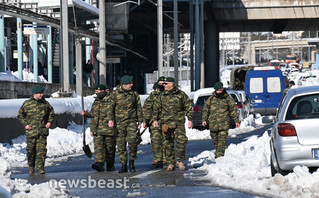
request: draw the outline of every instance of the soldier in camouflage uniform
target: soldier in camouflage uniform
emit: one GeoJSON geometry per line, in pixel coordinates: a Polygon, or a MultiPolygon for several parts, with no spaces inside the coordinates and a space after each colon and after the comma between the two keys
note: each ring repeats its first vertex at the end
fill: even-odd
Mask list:
{"type": "Polygon", "coordinates": [[[159,100],[155,101],[154,116],[154,122],[153,124],[155,128],[159,126],[158,120],[161,124],[160,128],[162,129],[165,141],[164,140],[164,145],[166,152],[166,157],[169,165],[167,170],[171,171],[175,170],[175,159],[174,144],[174,140],[176,141],[176,145],[177,161],[176,166],[178,166],[180,170],[185,170],[184,162],[185,158],[186,146],[188,140],[186,135],[185,126],[185,115],[188,119],[188,128],[192,128],[192,107],[191,102],[188,96],[182,91],[175,87],[175,79],[170,77],[166,78],[164,85],[165,91],[160,95],[159,100]]]}
{"type": "Polygon", "coordinates": [[[92,105],[90,112],[86,112],[83,110],[80,115],[91,118],[90,124],[90,128],[91,132],[90,133],[94,140],[95,162],[91,167],[99,172],[104,171],[104,164],[106,161],[107,167],[107,171],[114,171],[115,153],[116,142],[115,135],[115,129],[108,126],[107,113],[109,111],[111,102],[110,103],[109,85],[99,85],[95,86],[95,92],[97,96],[92,105]]]}
{"type": "Polygon", "coordinates": [[[155,128],[154,127],[151,122],[153,115],[153,109],[156,98],[160,97],[161,92],[159,88],[159,83],[163,92],[164,88],[163,84],[165,77],[160,77],[153,87],[154,90],[145,101],[143,107],[144,128],[149,126],[149,129],[151,136],[152,151],[153,151],[154,160],[152,164],[155,165],[155,168],[162,168],[163,166],[163,137],[162,132],[159,127],[155,128]]]}
{"type": "Polygon", "coordinates": [[[214,87],[215,90],[212,95],[207,100],[204,105],[202,113],[203,126],[206,127],[207,123],[207,119],[209,122],[210,134],[214,145],[216,149],[216,158],[224,156],[225,151],[227,144],[228,132],[230,124],[230,119],[232,118],[236,124],[236,127],[239,127],[239,123],[237,107],[233,99],[228,94],[223,87],[223,85],[221,82],[217,82],[214,87]]]}
{"type": "Polygon", "coordinates": [[[18,118],[21,122],[25,129],[27,141],[27,154],[29,169],[29,174],[34,174],[34,168],[36,167],[39,174],[45,174],[44,166],[45,164],[45,159],[47,151],[46,144],[47,146],[47,137],[49,134],[49,129],[53,121],[54,115],[54,111],[52,106],[45,100],[43,96],[44,88],[41,86],[37,86],[33,88],[33,95],[30,99],[25,101],[20,109],[18,113],[18,118]]]}
{"type": "Polygon", "coordinates": [[[130,172],[135,172],[135,167],[134,162],[136,158],[137,152],[138,136],[137,131],[141,126],[141,122],[143,121],[141,103],[139,95],[137,92],[132,90],[133,86],[133,76],[124,75],[120,80],[120,84],[115,91],[111,94],[111,109],[108,113],[109,127],[115,127],[117,131],[116,143],[117,143],[119,157],[121,162],[122,166],[118,172],[121,173],[127,172],[127,151],[126,146],[128,142],[129,149],[129,166],[130,172]]]}

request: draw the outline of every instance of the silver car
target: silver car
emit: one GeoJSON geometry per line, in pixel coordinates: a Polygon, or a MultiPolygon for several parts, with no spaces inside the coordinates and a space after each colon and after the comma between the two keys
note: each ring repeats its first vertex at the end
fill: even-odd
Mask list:
{"type": "MultiPolygon", "coordinates": [[[[204,128],[202,125],[202,110],[207,99],[211,96],[214,91],[214,88],[204,88],[197,90],[194,95],[193,117],[193,128],[200,130],[204,130],[209,128],[208,127],[204,128]]],[[[243,104],[240,100],[240,96],[236,91],[230,90],[226,90],[228,94],[232,97],[237,105],[238,112],[239,116],[239,121],[242,121],[244,117],[243,116],[243,104]]],[[[231,123],[231,128],[235,128],[235,124],[232,120],[231,123]]]]}
{"type": "Polygon", "coordinates": [[[309,87],[304,87],[293,89],[289,89],[280,104],[276,115],[271,133],[270,147],[271,155],[270,159],[271,161],[271,173],[273,176],[278,173],[285,175],[292,171],[294,167],[298,165],[302,166],[306,166],[310,168],[315,168],[319,167],[319,90],[319,86],[311,86],[309,87]]]}

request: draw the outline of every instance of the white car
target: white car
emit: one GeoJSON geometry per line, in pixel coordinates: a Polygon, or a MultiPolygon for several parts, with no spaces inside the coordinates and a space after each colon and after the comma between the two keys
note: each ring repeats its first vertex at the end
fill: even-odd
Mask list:
{"type": "MultiPolygon", "coordinates": [[[[215,91],[214,88],[203,88],[198,90],[197,90],[194,95],[194,101],[193,99],[194,104],[193,109],[193,128],[200,130],[204,130],[207,129],[202,126],[202,110],[206,101],[212,94],[215,91]]],[[[244,117],[243,109],[243,105],[244,106],[242,102],[240,102],[240,96],[236,91],[232,90],[227,90],[226,88],[227,93],[232,97],[237,105],[238,112],[239,116],[239,121],[242,121],[244,117]]],[[[235,128],[234,123],[231,123],[231,128],[235,128]]]]}
{"type": "Polygon", "coordinates": [[[309,86],[307,87],[302,87],[288,90],[285,96],[281,102],[271,131],[270,148],[271,173],[273,177],[277,173],[285,175],[292,171],[295,166],[305,166],[316,169],[319,167],[319,135],[318,131],[319,125],[319,86],[309,86]]]}

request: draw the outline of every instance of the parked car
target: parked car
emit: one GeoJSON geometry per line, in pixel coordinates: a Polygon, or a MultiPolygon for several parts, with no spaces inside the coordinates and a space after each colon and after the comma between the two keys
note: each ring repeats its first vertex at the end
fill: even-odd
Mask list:
{"type": "Polygon", "coordinates": [[[237,90],[239,91],[235,91],[240,95],[240,100],[243,104],[244,105],[243,108],[243,115],[244,113],[243,117],[246,118],[251,114],[254,114],[255,111],[251,102],[249,98],[244,90],[237,90]]]}
{"type": "Polygon", "coordinates": [[[269,66],[273,66],[277,69],[280,69],[281,62],[278,60],[274,60],[270,61],[270,62],[269,66]]]}
{"type": "MultiPolygon", "coordinates": [[[[206,101],[212,94],[215,91],[214,88],[204,88],[196,91],[194,95],[194,101],[193,99],[194,104],[193,109],[193,128],[200,130],[208,129],[202,126],[202,112],[204,105],[206,101]]],[[[242,102],[240,102],[240,96],[236,91],[230,90],[226,90],[228,94],[232,97],[237,105],[238,112],[239,116],[239,121],[242,121],[244,117],[244,112],[243,108],[244,106],[242,102]]],[[[231,121],[231,128],[235,128],[235,123],[231,121]]]]}
{"type": "Polygon", "coordinates": [[[319,86],[309,86],[307,87],[302,87],[288,90],[287,93],[281,102],[277,113],[274,122],[271,132],[270,147],[271,174],[274,176],[277,173],[285,175],[292,171],[295,166],[306,166],[310,168],[319,168],[319,135],[318,131],[319,125],[319,86]]]}

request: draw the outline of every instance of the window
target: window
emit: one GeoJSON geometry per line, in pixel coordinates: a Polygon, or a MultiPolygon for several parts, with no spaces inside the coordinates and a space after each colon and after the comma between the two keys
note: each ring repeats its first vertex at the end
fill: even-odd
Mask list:
{"type": "Polygon", "coordinates": [[[319,94],[311,94],[313,95],[308,95],[297,97],[292,100],[290,104],[287,112],[286,119],[291,120],[295,119],[314,118],[319,118],[319,94]]]}
{"type": "Polygon", "coordinates": [[[250,82],[250,87],[249,89],[250,93],[263,93],[263,78],[251,78],[249,84],[250,82]]]}
{"type": "Polygon", "coordinates": [[[280,77],[268,77],[267,80],[267,89],[268,93],[277,93],[281,92],[281,86],[280,77]]]}
{"type": "Polygon", "coordinates": [[[231,93],[230,94],[230,95],[236,103],[239,102],[237,96],[235,94],[231,93]]]}

